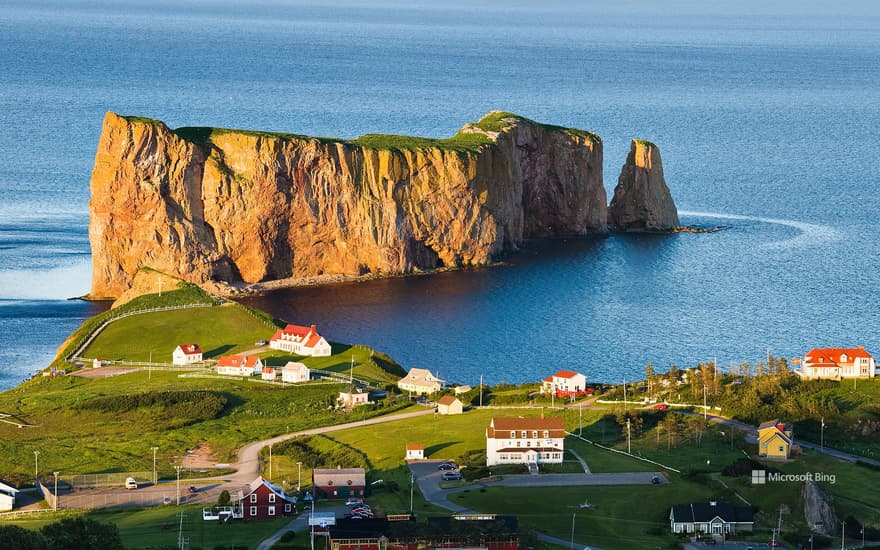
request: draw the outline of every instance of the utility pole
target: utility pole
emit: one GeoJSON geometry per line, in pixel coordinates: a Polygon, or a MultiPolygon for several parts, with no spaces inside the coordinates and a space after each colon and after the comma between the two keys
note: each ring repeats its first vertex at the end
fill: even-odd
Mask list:
{"type": "Polygon", "coordinates": [[[581,436],[582,434],[582,409],[583,405],[582,403],[579,407],[579,428],[578,435],[581,436]]]}
{"type": "Polygon", "coordinates": [[[574,537],[575,519],[576,515],[574,512],[572,515],[571,541],[570,539],[570,550],[574,550],[574,537]]]}
{"type": "Polygon", "coordinates": [[[186,545],[187,541],[183,536],[183,530],[182,532],[183,524],[183,520],[185,516],[184,512],[181,512],[178,514],[179,518],[179,522],[178,543],[178,550],[184,550],[186,545]]]}
{"type": "Polygon", "coordinates": [[[820,439],[820,450],[824,449],[824,431],[825,427],[824,416],[821,418],[820,439]]]}
{"type": "Polygon", "coordinates": [[[37,478],[38,480],[38,457],[40,453],[40,451],[38,450],[34,450],[35,462],[35,485],[36,483],[37,478]]]}
{"type": "Polygon", "coordinates": [[[631,425],[629,417],[627,420],[627,443],[628,453],[631,454],[631,425]]]}
{"type": "Polygon", "coordinates": [[[176,503],[179,507],[180,503],[180,475],[181,465],[175,465],[174,467],[176,471],[176,503]]]}
{"type": "Polygon", "coordinates": [[[813,550],[813,543],[814,545],[813,539],[813,535],[811,534],[809,538],[810,546],[810,550],[813,550]]]}
{"type": "Polygon", "coordinates": [[[269,481],[271,481],[273,476],[272,475],[272,464],[273,460],[272,459],[272,444],[270,444],[269,447],[269,481]]]}
{"type": "Polygon", "coordinates": [[[481,373],[480,377],[479,392],[479,406],[482,407],[483,405],[483,376],[481,373]]]}
{"type": "Polygon", "coordinates": [[[413,503],[414,481],[414,475],[415,474],[411,473],[411,480],[410,501],[410,505],[409,509],[411,515],[413,512],[413,503]]]}
{"type": "Polygon", "coordinates": [[[777,527],[777,532],[780,536],[781,539],[781,525],[783,509],[782,505],[780,505],[778,522],[777,527]]]}
{"type": "Polygon", "coordinates": [[[841,548],[841,550],[845,550],[845,531],[846,521],[843,521],[842,524],[841,548]]]}
{"type": "Polygon", "coordinates": [[[57,511],[58,507],[58,476],[60,472],[53,472],[54,478],[54,492],[53,507],[53,511],[57,511]]]}
{"type": "Polygon", "coordinates": [[[707,420],[707,391],[706,382],[704,379],[703,382],[704,404],[704,421],[707,420]]]}
{"type": "Polygon", "coordinates": [[[624,403],[625,411],[628,410],[627,396],[626,387],[626,382],[624,377],[623,383],[624,403]]]}
{"type": "Polygon", "coordinates": [[[298,460],[297,464],[298,468],[298,476],[297,491],[300,491],[301,487],[301,468],[302,462],[298,460]]]}
{"type": "Polygon", "coordinates": [[[153,478],[152,480],[154,487],[157,483],[157,474],[156,459],[156,455],[158,448],[159,447],[154,446],[152,447],[151,447],[153,454],[153,478]]]}

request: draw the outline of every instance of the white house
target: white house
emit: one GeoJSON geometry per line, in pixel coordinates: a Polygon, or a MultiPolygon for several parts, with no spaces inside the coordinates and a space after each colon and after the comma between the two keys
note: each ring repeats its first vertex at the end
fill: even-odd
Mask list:
{"type": "Polygon", "coordinates": [[[273,367],[267,366],[263,366],[261,372],[261,379],[269,381],[275,381],[277,377],[277,370],[273,367]]]}
{"type": "Polygon", "coordinates": [[[408,443],[406,445],[406,460],[419,460],[424,459],[424,444],[408,443]]]}
{"type": "Polygon", "coordinates": [[[458,399],[450,395],[446,395],[437,401],[437,413],[443,415],[448,415],[463,414],[463,403],[458,399]]]}
{"type": "Polygon", "coordinates": [[[203,354],[198,344],[180,344],[174,349],[172,356],[174,365],[186,365],[201,362],[203,359],[203,354]]]}
{"type": "Polygon", "coordinates": [[[337,399],[339,406],[344,408],[349,409],[368,404],[369,394],[361,389],[357,389],[347,392],[340,392],[339,396],[337,399]]]}
{"type": "Polygon", "coordinates": [[[669,518],[672,532],[677,534],[688,533],[702,533],[717,536],[723,536],[735,535],[740,532],[748,532],[753,530],[753,512],[751,506],[736,506],[726,503],[713,501],[676,505],[672,506],[669,518]]]}
{"type": "Polygon", "coordinates": [[[486,431],[486,444],[487,466],[502,464],[522,464],[535,465],[545,463],[561,463],[563,460],[565,432],[563,419],[558,417],[544,418],[494,417],[486,431]]]}
{"type": "Polygon", "coordinates": [[[460,385],[462,386],[457,386],[454,388],[454,392],[456,396],[458,396],[466,393],[472,390],[472,387],[469,385],[460,385]]]}
{"type": "Polygon", "coordinates": [[[13,510],[14,507],[16,495],[19,491],[6,483],[0,482],[0,512],[13,510]]]}
{"type": "Polygon", "coordinates": [[[445,381],[436,377],[427,369],[412,368],[405,377],[400,379],[397,384],[401,390],[417,394],[431,394],[440,391],[445,381]]]}
{"type": "Polygon", "coordinates": [[[801,360],[800,368],[794,372],[807,379],[820,378],[873,378],[876,373],[875,360],[862,346],[854,348],[816,348],[807,353],[801,360]]]}
{"type": "Polygon", "coordinates": [[[293,383],[306,382],[310,380],[310,370],[303,363],[297,362],[288,362],[282,369],[282,382],[289,383],[293,383]]]}
{"type": "Polygon", "coordinates": [[[258,356],[254,356],[232,355],[230,356],[224,356],[220,358],[215,368],[216,374],[236,376],[251,376],[261,374],[264,365],[258,356]]]}
{"type": "Polygon", "coordinates": [[[577,394],[586,391],[586,376],[576,372],[565,370],[561,370],[551,376],[546,378],[542,382],[541,392],[554,392],[558,395],[563,394],[577,394]]]}
{"type": "Polygon", "coordinates": [[[312,356],[330,356],[332,352],[330,344],[321,336],[317,332],[316,325],[312,325],[308,327],[297,325],[288,324],[284,329],[280,329],[270,338],[269,343],[270,348],[280,350],[299,355],[312,356]]]}

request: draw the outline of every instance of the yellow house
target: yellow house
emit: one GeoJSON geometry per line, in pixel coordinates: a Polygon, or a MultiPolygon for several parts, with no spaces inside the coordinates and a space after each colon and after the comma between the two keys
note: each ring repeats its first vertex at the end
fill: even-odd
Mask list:
{"type": "Polygon", "coordinates": [[[790,425],[788,426],[776,419],[762,423],[758,427],[758,456],[764,458],[780,460],[785,460],[789,458],[792,444],[793,444],[793,434],[790,425]]]}

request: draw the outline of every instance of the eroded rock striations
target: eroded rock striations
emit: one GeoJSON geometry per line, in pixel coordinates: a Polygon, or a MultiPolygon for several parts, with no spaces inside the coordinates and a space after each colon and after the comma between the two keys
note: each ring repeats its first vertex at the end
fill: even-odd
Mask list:
{"type": "Polygon", "coordinates": [[[608,211],[608,225],[610,229],[622,231],[668,231],[679,227],[678,213],[664,178],[659,148],[647,141],[633,139],[631,145],[630,151],[624,164],[608,211]]]}
{"type": "MultiPolygon", "coordinates": [[[[494,111],[450,138],[440,140],[371,134],[351,141],[284,134],[210,128],[169,129],[162,121],[106,114],[92,175],[89,228],[93,262],[92,298],[118,297],[131,288],[138,269],[146,266],[224,294],[254,283],[348,276],[405,274],[442,267],[476,266],[491,263],[500,252],[515,250],[524,239],[608,232],[608,210],[602,178],[602,141],[590,132],[541,124],[510,113],[494,111]]],[[[610,209],[612,230],[659,231],[678,227],[677,213],[663,178],[659,150],[646,142],[634,141],[610,209]]]]}
{"type": "Polygon", "coordinates": [[[183,128],[173,131],[160,121],[106,114],[91,181],[90,232],[93,262],[92,297],[116,297],[129,288],[140,266],[146,266],[222,292],[240,284],[326,275],[402,274],[445,266],[487,265],[500,252],[514,249],[526,238],[606,232],[606,196],[602,181],[602,142],[589,132],[544,125],[507,113],[493,112],[448,140],[432,140],[394,136],[367,136],[351,141],[312,138],[294,135],[204,128],[183,128]]]}
{"type": "Polygon", "coordinates": [[[812,530],[820,534],[828,535],[835,534],[838,530],[839,524],[838,519],[833,506],[833,498],[825,491],[812,479],[808,479],[805,483],[803,490],[805,520],[812,530]]]}

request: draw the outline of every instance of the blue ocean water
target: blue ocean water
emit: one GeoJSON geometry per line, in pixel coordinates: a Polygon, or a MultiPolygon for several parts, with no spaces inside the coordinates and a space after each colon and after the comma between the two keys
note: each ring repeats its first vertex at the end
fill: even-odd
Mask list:
{"type": "Polygon", "coordinates": [[[0,388],[10,387],[46,363],[69,332],[101,306],[64,300],[89,291],[88,182],[103,114],[108,110],[162,119],[171,126],[210,125],[349,137],[371,132],[446,136],[492,109],[510,110],[543,122],[589,129],[603,136],[609,197],[632,137],[650,139],[661,147],[667,180],[685,223],[731,226],[718,234],[613,237],[528,244],[501,267],[422,277],[280,291],[249,301],[295,322],[317,322],[330,339],[366,343],[387,351],[407,367],[427,367],[455,380],[530,381],[561,367],[583,368],[591,379],[615,381],[641,372],[649,361],[660,369],[717,358],[720,365],[761,358],[767,351],[790,358],[815,345],[861,345],[880,352],[876,290],[879,285],[876,173],[880,121],[880,20],[869,4],[826,7],[819,17],[816,2],[775,3],[769,12],[753,1],[708,14],[698,2],[675,1],[673,16],[646,2],[591,3],[587,6],[492,2],[478,8],[458,3],[261,2],[244,6],[229,2],[44,2],[4,2],[0,11],[0,361],[0,388]]]}

